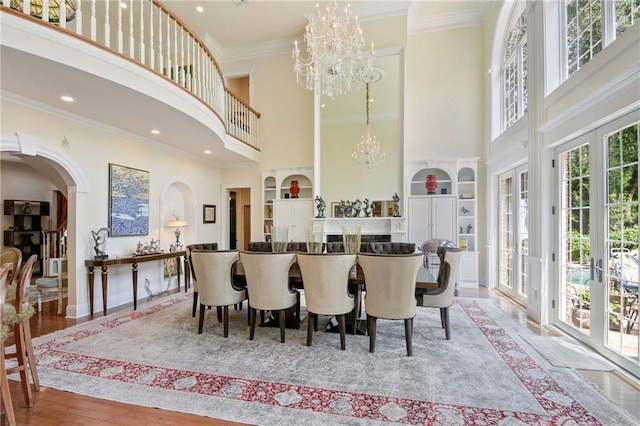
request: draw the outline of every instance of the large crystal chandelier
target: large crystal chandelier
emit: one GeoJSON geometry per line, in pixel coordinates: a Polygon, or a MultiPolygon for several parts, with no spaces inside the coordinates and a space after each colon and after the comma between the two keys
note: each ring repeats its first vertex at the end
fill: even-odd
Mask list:
{"type": "Polygon", "coordinates": [[[371,136],[369,126],[370,120],[369,113],[370,109],[369,82],[366,82],[366,136],[363,135],[361,141],[357,144],[356,149],[352,154],[352,157],[358,165],[362,166],[368,172],[369,172],[383,164],[385,159],[385,153],[380,152],[380,145],[377,141],[375,136],[371,136]]]}
{"type": "Polygon", "coordinates": [[[359,87],[364,77],[370,74],[374,58],[373,45],[370,53],[363,53],[364,39],[358,19],[352,12],[348,4],[342,14],[338,9],[337,1],[327,7],[325,16],[321,16],[319,6],[316,4],[316,13],[306,27],[304,39],[308,56],[303,59],[296,40],[293,52],[293,58],[295,59],[294,70],[297,82],[305,88],[334,98],[347,93],[354,87],[359,87]]]}

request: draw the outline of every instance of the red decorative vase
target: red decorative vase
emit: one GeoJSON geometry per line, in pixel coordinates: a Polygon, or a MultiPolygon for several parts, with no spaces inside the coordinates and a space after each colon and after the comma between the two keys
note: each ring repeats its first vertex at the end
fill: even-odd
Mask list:
{"type": "Polygon", "coordinates": [[[428,174],[426,177],[426,181],[425,186],[427,190],[427,194],[436,194],[437,184],[437,178],[435,174],[428,174]]]}
{"type": "Polygon", "coordinates": [[[291,181],[290,190],[291,198],[298,198],[299,191],[300,191],[297,180],[293,180],[291,181]]]}

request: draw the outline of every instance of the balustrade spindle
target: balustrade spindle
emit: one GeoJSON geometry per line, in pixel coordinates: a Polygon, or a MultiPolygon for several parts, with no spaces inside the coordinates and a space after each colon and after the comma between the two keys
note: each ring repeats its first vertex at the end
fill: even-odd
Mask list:
{"type": "Polygon", "coordinates": [[[90,36],[91,40],[96,41],[97,35],[97,11],[96,0],[92,0],[91,3],[91,7],[90,28],[90,36]]]}
{"type": "Polygon", "coordinates": [[[104,33],[104,42],[107,47],[110,47],[110,2],[106,0],[105,5],[105,21],[104,26],[105,24],[104,33]]]}
{"type": "MultiPolygon", "coordinates": [[[[49,7],[50,5],[48,1],[43,1],[42,4],[42,12],[41,19],[44,21],[49,22],[49,7]]],[[[59,6],[60,11],[59,14],[61,19],[62,17],[62,9],[66,9],[66,7],[59,6]]]]}
{"type": "Polygon", "coordinates": [[[179,80],[179,69],[180,65],[178,61],[178,23],[174,21],[174,26],[173,31],[174,41],[173,46],[174,66],[175,72],[174,70],[173,80],[176,82],[180,81],[179,80]]]}
{"type": "Polygon", "coordinates": [[[172,68],[171,59],[171,23],[169,17],[167,20],[166,32],[167,38],[166,36],[166,41],[167,61],[165,69],[166,69],[165,74],[168,78],[172,79],[171,72],[171,66],[172,68]]]}
{"type": "Polygon", "coordinates": [[[159,37],[158,46],[158,67],[157,71],[162,73],[162,68],[164,63],[163,50],[163,35],[162,14],[162,10],[159,10],[158,15],[158,39],[159,37]]]}
{"type": "MultiPolygon", "coordinates": [[[[67,27],[67,10],[66,3],[64,0],[60,0],[58,10],[59,8],[59,20],[58,25],[62,28],[66,29],[67,27]]],[[[44,7],[45,3],[48,7],[49,5],[49,1],[43,1],[43,17],[44,15],[44,7]]],[[[49,13],[48,9],[46,13],[47,19],[46,17],[47,21],[49,20],[48,15],[49,17],[49,13]]]]}
{"type": "Polygon", "coordinates": [[[76,20],[75,18],[76,32],[78,34],[83,35],[83,28],[82,21],[83,15],[82,2],[77,2],[76,7],[76,20]]]}
{"type": "Polygon", "coordinates": [[[155,7],[151,2],[149,13],[150,13],[149,20],[150,25],[149,26],[149,62],[148,66],[153,69],[155,69],[155,48],[154,27],[154,23],[153,16],[155,7]]]}
{"type": "Polygon", "coordinates": [[[141,63],[146,64],[146,56],[144,40],[145,39],[144,34],[144,7],[145,1],[140,1],[140,30],[139,32],[140,50],[139,54],[141,63]]]}
{"type": "Polygon", "coordinates": [[[117,51],[122,54],[123,52],[123,37],[124,39],[123,29],[122,8],[120,4],[117,8],[118,14],[118,34],[117,51]]]}
{"type": "Polygon", "coordinates": [[[193,39],[190,35],[187,39],[186,45],[187,61],[188,66],[187,70],[188,74],[187,81],[187,90],[191,91],[192,89],[192,69],[193,65],[191,59],[191,47],[193,43],[193,39]]]}
{"type": "Polygon", "coordinates": [[[129,56],[135,60],[135,50],[134,29],[133,2],[133,0],[130,0],[128,9],[129,11],[129,33],[128,31],[129,37],[129,56]]]}

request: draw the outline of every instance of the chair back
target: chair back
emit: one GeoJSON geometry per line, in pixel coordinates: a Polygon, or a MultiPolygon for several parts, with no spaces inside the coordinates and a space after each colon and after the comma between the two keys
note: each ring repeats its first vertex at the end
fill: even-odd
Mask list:
{"type": "Polygon", "coordinates": [[[12,274],[13,270],[13,264],[8,262],[0,265],[0,319],[2,314],[2,309],[6,298],[6,294],[10,283],[10,278],[12,274]]]}
{"type": "Polygon", "coordinates": [[[423,306],[428,307],[443,308],[451,306],[453,302],[460,263],[464,250],[455,248],[439,248],[438,253],[442,259],[437,280],[438,285],[437,289],[428,291],[423,297],[423,306]]]}
{"type": "Polygon", "coordinates": [[[406,319],[415,317],[417,302],[415,296],[416,279],[418,271],[422,265],[423,259],[422,253],[417,253],[401,255],[393,255],[358,253],[358,262],[364,273],[366,293],[365,300],[365,309],[367,314],[378,318],[393,319],[406,319]]]}
{"type": "MultiPolygon", "coordinates": [[[[13,272],[13,264],[8,262],[0,265],[0,324],[2,324],[3,316],[3,309],[6,297],[7,291],[11,283],[11,276],[13,272]]],[[[8,335],[8,329],[7,331],[3,325],[0,330],[0,344],[4,345],[4,341],[5,341],[8,335]]],[[[0,361],[4,363],[4,360],[0,361]]]]}
{"type": "Polygon", "coordinates": [[[249,242],[248,247],[248,251],[253,252],[272,252],[272,247],[271,242],[259,241],[255,241],[253,242],[249,242]]]}
{"type": "Polygon", "coordinates": [[[296,293],[289,290],[289,270],[296,260],[296,253],[292,252],[275,253],[263,252],[254,252],[240,251],[240,259],[245,273],[250,307],[259,310],[279,310],[289,308],[297,303],[296,293]]]}
{"type": "Polygon", "coordinates": [[[239,252],[235,250],[192,250],[191,255],[192,267],[196,276],[198,277],[198,295],[200,299],[200,304],[207,306],[226,306],[238,303],[246,299],[246,295],[244,291],[240,291],[234,288],[232,284],[232,267],[239,259],[239,252]]]}
{"type": "Polygon", "coordinates": [[[302,277],[307,310],[313,313],[324,315],[340,315],[348,313],[354,308],[354,297],[348,293],[349,272],[356,263],[356,254],[330,254],[298,253],[297,258],[302,277]]]}
{"type": "Polygon", "coordinates": [[[29,289],[31,281],[31,277],[37,260],[37,255],[33,254],[22,267],[17,281],[15,302],[14,305],[16,312],[19,314],[27,312],[29,305],[29,289]]]}
{"type": "Polygon", "coordinates": [[[0,265],[3,265],[7,263],[12,263],[12,269],[8,278],[10,284],[17,282],[18,277],[22,261],[22,253],[20,249],[15,247],[4,247],[0,253],[0,265]]]}
{"type": "Polygon", "coordinates": [[[190,279],[189,283],[192,283],[195,292],[198,292],[198,286],[197,281],[192,265],[192,259],[191,255],[192,251],[197,250],[204,250],[211,251],[218,250],[218,243],[195,243],[186,246],[187,257],[188,261],[188,270],[184,272],[191,275],[186,278],[190,279]]]}

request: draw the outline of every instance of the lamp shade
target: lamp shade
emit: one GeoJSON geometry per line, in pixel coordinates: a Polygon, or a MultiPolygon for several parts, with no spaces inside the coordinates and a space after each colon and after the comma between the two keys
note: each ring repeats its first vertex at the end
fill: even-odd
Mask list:
{"type": "Polygon", "coordinates": [[[167,222],[166,225],[166,227],[171,228],[177,228],[184,227],[188,227],[188,222],[183,220],[175,219],[177,220],[172,220],[167,222]]]}

